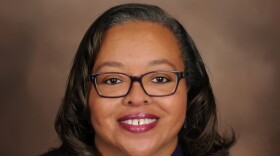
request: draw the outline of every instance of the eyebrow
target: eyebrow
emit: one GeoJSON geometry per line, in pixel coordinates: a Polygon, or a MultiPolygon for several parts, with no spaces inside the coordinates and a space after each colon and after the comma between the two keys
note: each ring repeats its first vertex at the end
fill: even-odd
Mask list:
{"type": "Polygon", "coordinates": [[[98,71],[102,68],[107,66],[108,67],[116,67],[120,68],[125,66],[122,64],[123,63],[112,61],[108,61],[110,62],[105,62],[96,67],[95,71],[98,71]]]}
{"type": "Polygon", "coordinates": [[[161,59],[157,60],[154,60],[150,62],[149,63],[150,66],[161,65],[161,64],[165,64],[173,68],[174,69],[176,69],[176,66],[172,63],[166,59],[161,59]]]}
{"type": "MultiPolygon", "coordinates": [[[[107,61],[109,62],[105,62],[96,67],[95,71],[99,71],[101,68],[108,67],[114,67],[121,68],[125,66],[125,65],[119,62],[113,61],[107,61]]],[[[176,66],[172,63],[166,59],[160,59],[158,60],[154,60],[149,62],[148,64],[149,66],[153,66],[165,64],[173,68],[174,69],[176,69],[176,66]]]]}

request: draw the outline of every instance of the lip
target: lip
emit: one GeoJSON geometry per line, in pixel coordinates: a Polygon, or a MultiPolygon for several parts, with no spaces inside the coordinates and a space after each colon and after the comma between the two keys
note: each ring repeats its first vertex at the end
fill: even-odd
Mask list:
{"type": "Polygon", "coordinates": [[[153,114],[143,113],[135,113],[137,114],[132,114],[126,115],[118,119],[119,124],[123,129],[133,133],[141,133],[146,132],[153,129],[157,124],[159,119],[159,117],[153,114]],[[122,121],[127,120],[132,120],[134,119],[156,119],[156,121],[148,124],[140,125],[133,125],[122,122],[122,121]]]}

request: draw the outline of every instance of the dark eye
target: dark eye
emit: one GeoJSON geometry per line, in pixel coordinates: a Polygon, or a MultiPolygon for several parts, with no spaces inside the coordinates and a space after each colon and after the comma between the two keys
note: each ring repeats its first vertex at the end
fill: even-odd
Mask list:
{"type": "Polygon", "coordinates": [[[156,77],[152,79],[152,82],[159,83],[163,83],[171,81],[170,80],[164,77],[156,77]]]}
{"type": "Polygon", "coordinates": [[[123,82],[122,81],[116,78],[108,78],[110,79],[106,79],[104,82],[104,83],[113,85],[116,84],[123,82]]]}

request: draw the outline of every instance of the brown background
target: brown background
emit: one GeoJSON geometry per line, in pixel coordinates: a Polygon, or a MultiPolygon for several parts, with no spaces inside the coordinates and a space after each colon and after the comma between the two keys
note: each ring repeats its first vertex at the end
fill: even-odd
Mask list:
{"type": "MultiPolygon", "coordinates": [[[[279,84],[280,76],[280,2],[276,0],[197,0],[155,0],[151,1],[135,1],[159,5],[182,22],[195,41],[207,66],[218,104],[218,108],[223,130],[232,127],[236,130],[239,136],[238,144],[232,149],[232,156],[280,156],[280,126],[279,122],[280,98],[279,84]]],[[[20,156],[37,155],[45,151],[50,147],[58,144],[57,137],[54,131],[53,124],[58,108],[65,90],[66,80],[74,54],[83,35],[93,20],[105,10],[114,5],[132,1],[126,0],[106,0],[102,1],[86,0],[36,0],[22,1],[18,0],[8,1],[1,0],[0,9],[0,48],[1,52],[0,59],[0,83],[1,87],[0,92],[1,99],[0,116],[0,155],[11,156],[22,155],[20,156]]]]}

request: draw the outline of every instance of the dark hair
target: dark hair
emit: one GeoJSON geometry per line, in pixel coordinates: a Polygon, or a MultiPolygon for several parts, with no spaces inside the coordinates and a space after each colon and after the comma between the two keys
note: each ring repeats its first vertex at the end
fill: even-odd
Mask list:
{"type": "Polygon", "coordinates": [[[160,8],[156,6],[141,4],[124,4],[110,9],[101,15],[90,27],[83,38],[77,51],[69,77],[66,92],[61,106],[56,119],[55,126],[57,132],[62,142],[61,147],[53,152],[66,154],[85,155],[99,155],[94,143],[94,130],[90,122],[90,115],[88,103],[89,83],[89,77],[102,43],[104,35],[112,26],[134,21],[140,21],[157,23],[169,29],[175,36],[180,46],[185,67],[183,72],[187,73],[186,80],[188,87],[188,101],[186,118],[187,128],[182,127],[179,133],[179,143],[182,147],[186,155],[198,156],[215,154],[222,151],[227,156],[228,150],[235,141],[234,132],[232,137],[226,138],[221,136],[218,131],[217,123],[216,106],[209,79],[202,60],[194,43],[181,24],[175,19],[170,16],[160,8]]]}

